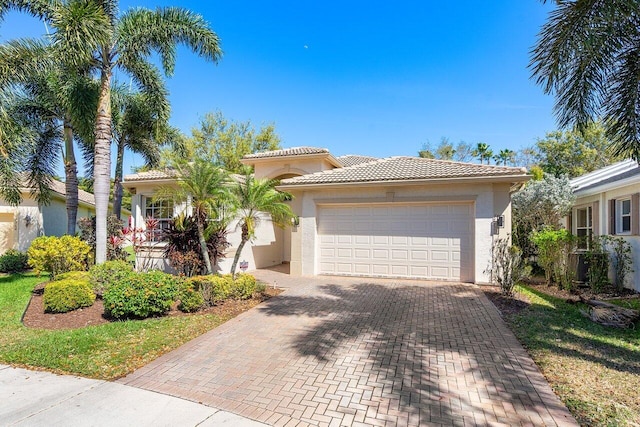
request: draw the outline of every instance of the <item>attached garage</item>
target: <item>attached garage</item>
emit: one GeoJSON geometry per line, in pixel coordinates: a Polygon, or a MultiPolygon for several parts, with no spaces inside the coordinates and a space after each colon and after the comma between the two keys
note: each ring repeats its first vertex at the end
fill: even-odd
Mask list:
{"type": "Polygon", "coordinates": [[[473,280],[473,238],[474,209],[472,203],[434,203],[430,204],[398,204],[319,206],[317,225],[318,259],[317,271],[321,274],[397,277],[463,281],[473,280]]]}

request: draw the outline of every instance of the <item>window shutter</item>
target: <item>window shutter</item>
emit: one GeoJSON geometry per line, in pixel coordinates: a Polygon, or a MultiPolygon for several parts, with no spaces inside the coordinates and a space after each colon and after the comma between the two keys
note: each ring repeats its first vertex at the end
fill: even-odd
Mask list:
{"type": "Polygon", "coordinates": [[[638,215],[639,211],[640,203],[640,193],[634,193],[631,198],[631,232],[634,236],[640,234],[640,224],[638,215]]]}
{"type": "Polygon", "coordinates": [[[609,199],[609,234],[611,235],[615,235],[616,233],[616,217],[615,213],[616,201],[615,199],[611,199],[610,201],[609,199]]]}
{"type": "Polygon", "coordinates": [[[599,224],[599,218],[600,214],[599,209],[599,201],[595,201],[592,205],[592,227],[593,235],[595,236],[600,235],[599,224]]]}
{"type": "Polygon", "coordinates": [[[573,209],[572,211],[566,218],[566,228],[571,234],[575,234],[573,228],[572,223],[574,211],[573,209]]]}

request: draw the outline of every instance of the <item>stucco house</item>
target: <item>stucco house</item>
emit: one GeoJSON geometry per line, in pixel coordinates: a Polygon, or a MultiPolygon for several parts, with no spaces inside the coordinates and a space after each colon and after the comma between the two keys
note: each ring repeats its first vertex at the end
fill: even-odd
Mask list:
{"type": "MultiPolygon", "coordinates": [[[[265,217],[254,241],[243,250],[240,258],[250,270],[289,262],[291,275],[312,275],[323,274],[414,278],[484,283],[490,281],[486,270],[490,263],[492,243],[497,237],[509,237],[511,221],[510,195],[529,179],[525,169],[510,167],[473,164],[409,157],[393,157],[381,159],[355,155],[335,157],[325,148],[297,147],[248,155],[243,159],[243,163],[254,167],[256,177],[280,180],[279,190],[290,192],[294,197],[290,204],[297,217],[291,227],[279,230],[265,217]]],[[[188,206],[155,205],[151,199],[157,187],[175,182],[175,175],[169,171],[152,171],[125,176],[124,186],[132,192],[132,212],[137,225],[143,224],[145,216],[154,216],[164,222],[188,206]]],[[[227,271],[239,239],[239,230],[231,224],[229,238],[232,245],[225,261],[218,266],[222,272],[227,271]]]]}
{"type": "MultiPolygon", "coordinates": [[[[28,249],[33,239],[41,235],[56,236],[64,235],[67,231],[66,192],[64,183],[54,180],[51,184],[51,202],[47,205],[41,205],[32,197],[30,188],[22,188],[22,201],[19,206],[12,206],[0,198],[0,255],[10,249],[16,249],[24,252],[28,249]]],[[[95,202],[94,195],[79,189],[78,219],[84,217],[95,215],[95,202]]]]}
{"type": "Polygon", "coordinates": [[[640,291],[640,168],[637,162],[633,160],[625,160],[573,179],[570,183],[576,196],[576,201],[567,222],[567,227],[574,235],[581,236],[614,235],[623,237],[631,245],[632,251],[634,273],[629,275],[625,286],[640,291]]]}

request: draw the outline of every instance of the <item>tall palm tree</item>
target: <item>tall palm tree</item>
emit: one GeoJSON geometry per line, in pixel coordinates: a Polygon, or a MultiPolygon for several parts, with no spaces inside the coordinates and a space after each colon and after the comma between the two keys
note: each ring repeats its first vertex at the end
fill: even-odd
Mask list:
{"type": "Polygon", "coordinates": [[[489,164],[489,160],[492,156],[493,155],[493,151],[489,148],[489,145],[485,143],[479,142],[476,147],[473,151],[473,156],[477,157],[480,161],[481,165],[483,163],[485,159],[487,160],[487,164],[489,164]]]}
{"type": "Polygon", "coordinates": [[[122,15],[118,15],[118,2],[114,0],[67,0],[52,2],[44,0],[0,0],[0,17],[11,8],[25,11],[48,22],[53,31],[51,37],[57,53],[54,58],[71,70],[90,66],[100,74],[100,83],[94,132],[95,136],[93,177],[96,206],[96,264],[106,261],[107,232],[106,226],[110,188],[112,124],[111,105],[111,82],[114,70],[121,67],[151,100],[165,119],[169,114],[169,105],[167,104],[160,70],[148,61],[153,52],[157,53],[164,73],[170,76],[174,69],[177,44],[185,44],[200,56],[216,62],[222,54],[218,38],[201,16],[182,8],[130,9],[122,15]]]}
{"type": "Polygon", "coordinates": [[[185,203],[191,207],[193,216],[196,220],[200,249],[208,275],[213,273],[213,268],[207,248],[205,233],[208,221],[219,221],[221,227],[225,226],[223,215],[224,206],[230,202],[229,178],[226,172],[210,163],[201,159],[197,159],[191,163],[176,165],[178,173],[178,187],[161,187],[154,197],[154,200],[169,200],[175,203],[185,203]]]}
{"type": "Polygon", "coordinates": [[[543,88],[545,93],[553,93],[555,97],[555,111],[560,127],[572,128],[576,125],[581,129],[590,122],[602,117],[616,155],[625,154],[640,162],[640,92],[638,86],[640,47],[640,2],[633,0],[612,0],[606,1],[574,0],[570,1],[557,1],[555,8],[542,28],[537,43],[532,52],[530,67],[536,80],[543,88]]]}
{"type": "Polygon", "coordinates": [[[238,221],[238,225],[241,229],[241,241],[236,251],[231,268],[231,274],[234,275],[242,250],[247,242],[253,238],[257,227],[261,220],[261,215],[269,214],[273,223],[281,228],[290,225],[290,221],[295,215],[286,201],[291,200],[291,194],[275,190],[276,181],[265,179],[257,179],[247,170],[242,178],[233,188],[233,198],[235,217],[238,221]]]}
{"type": "Polygon", "coordinates": [[[505,167],[508,163],[513,163],[515,155],[515,151],[508,149],[501,149],[500,152],[493,157],[497,165],[498,164],[502,163],[505,167]]]}

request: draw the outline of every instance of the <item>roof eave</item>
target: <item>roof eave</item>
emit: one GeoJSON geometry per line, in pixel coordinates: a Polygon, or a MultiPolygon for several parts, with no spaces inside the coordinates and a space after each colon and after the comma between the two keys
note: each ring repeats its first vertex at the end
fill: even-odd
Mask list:
{"type": "Polygon", "coordinates": [[[525,174],[521,175],[491,176],[470,177],[468,176],[462,177],[432,178],[424,179],[400,180],[382,180],[358,182],[343,182],[321,183],[287,184],[277,185],[277,189],[284,191],[290,191],[298,189],[321,188],[350,187],[364,187],[385,185],[386,186],[411,186],[415,185],[461,183],[482,181],[484,183],[508,183],[512,184],[529,181],[532,176],[525,174]]]}
{"type": "Polygon", "coordinates": [[[636,176],[629,177],[625,179],[615,181],[604,184],[596,185],[590,187],[583,190],[577,189],[573,191],[576,197],[586,197],[601,193],[612,190],[617,188],[635,184],[640,184],[640,175],[634,175],[636,176]]]}

